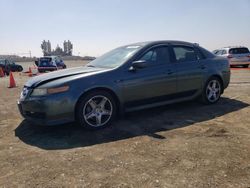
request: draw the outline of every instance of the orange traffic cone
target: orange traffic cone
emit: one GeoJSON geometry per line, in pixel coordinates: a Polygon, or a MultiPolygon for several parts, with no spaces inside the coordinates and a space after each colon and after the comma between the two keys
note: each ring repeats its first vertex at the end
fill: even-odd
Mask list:
{"type": "Polygon", "coordinates": [[[32,77],[33,74],[32,73],[31,67],[29,67],[29,69],[28,76],[31,77],[32,77]]]}
{"type": "Polygon", "coordinates": [[[0,77],[4,77],[5,76],[3,70],[1,66],[0,68],[0,77]]]}
{"type": "Polygon", "coordinates": [[[13,88],[17,86],[16,85],[14,77],[12,72],[10,72],[9,79],[10,77],[9,82],[9,88],[13,88]]]}

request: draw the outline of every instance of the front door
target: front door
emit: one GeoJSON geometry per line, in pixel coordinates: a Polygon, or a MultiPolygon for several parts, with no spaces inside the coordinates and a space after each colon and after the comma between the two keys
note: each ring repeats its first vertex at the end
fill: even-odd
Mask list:
{"type": "Polygon", "coordinates": [[[147,64],[145,68],[138,69],[134,71],[125,70],[121,85],[122,87],[122,91],[123,99],[126,106],[130,107],[152,103],[157,102],[164,99],[164,97],[176,92],[176,69],[174,64],[170,62],[169,53],[169,46],[158,46],[150,49],[145,52],[138,60],[145,60],[147,64]]]}

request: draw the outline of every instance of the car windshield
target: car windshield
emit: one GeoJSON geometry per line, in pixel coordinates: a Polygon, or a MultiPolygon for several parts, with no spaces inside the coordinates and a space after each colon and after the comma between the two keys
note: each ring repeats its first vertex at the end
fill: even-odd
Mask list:
{"type": "Polygon", "coordinates": [[[118,67],[124,63],[137,52],[141,49],[141,46],[128,46],[124,47],[121,47],[113,50],[90,62],[87,66],[92,67],[112,68],[118,67]]]}

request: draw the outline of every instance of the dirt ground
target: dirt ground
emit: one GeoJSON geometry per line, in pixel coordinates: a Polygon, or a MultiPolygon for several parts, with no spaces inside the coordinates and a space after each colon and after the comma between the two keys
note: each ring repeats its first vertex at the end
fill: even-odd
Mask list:
{"type": "MultiPolygon", "coordinates": [[[[8,89],[8,78],[0,78],[0,187],[191,187],[223,187],[227,188],[250,187],[250,70],[238,70],[232,70],[232,77],[230,86],[223,95],[221,100],[216,105],[204,105],[197,102],[189,102],[171,105],[127,114],[124,119],[117,120],[112,127],[94,132],[84,130],[72,124],[50,127],[39,127],[26,122],[19,114],[16,103],[23,85],[30,78],[22,73],[13,74],[19,87],[8,89]]],[[[84,64],[84,62],[66,62],[69,67],[84,64]]],[[[31,64],[23,63],[27,69],[31,64]]]]}

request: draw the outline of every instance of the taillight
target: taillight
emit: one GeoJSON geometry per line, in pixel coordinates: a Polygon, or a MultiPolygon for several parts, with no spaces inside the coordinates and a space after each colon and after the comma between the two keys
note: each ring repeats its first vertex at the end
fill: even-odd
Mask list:
{"type": "Polygon", "coordinates": [[[250,55],[246,56],[249,58],[250,58],[250,55]]]}
{"type": "Polygon", "coordinates": [[[227,58],[229,58],[229,59],[234,57],[232,55],[228,55],[227,58]]]}

